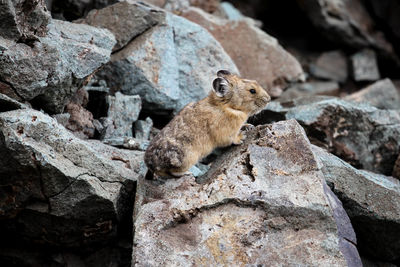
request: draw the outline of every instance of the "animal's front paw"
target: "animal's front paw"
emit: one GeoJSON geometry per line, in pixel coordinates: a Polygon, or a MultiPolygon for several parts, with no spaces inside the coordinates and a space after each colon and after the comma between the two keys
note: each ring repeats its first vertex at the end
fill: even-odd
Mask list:
{"type": "Polygon", "coordinates": [[[255,126],[251,124],[247,123],[246,123],[241,127],[241,131],[249,131],[255,128],[255,126]]]}
{"type": "Polygon", "coordinates": [[[243,143],[246,138],[246,136],[243,131],[238,134],[233,142],[234,145],[239,145],[243,144],[243,143]]]}

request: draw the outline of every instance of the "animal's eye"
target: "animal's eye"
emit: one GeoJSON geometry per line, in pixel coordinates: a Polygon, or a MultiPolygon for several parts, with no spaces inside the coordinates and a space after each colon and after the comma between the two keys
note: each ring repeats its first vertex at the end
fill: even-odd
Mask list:
{"type": "Polygon", "coordinates": [[[256,90],[255,89],[251,89],[249,90],[251,94],[255,94],[256,92],[256,90]]]}

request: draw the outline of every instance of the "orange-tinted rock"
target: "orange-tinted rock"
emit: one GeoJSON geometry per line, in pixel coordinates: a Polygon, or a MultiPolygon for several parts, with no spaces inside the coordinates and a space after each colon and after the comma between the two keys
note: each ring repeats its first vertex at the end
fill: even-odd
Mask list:
{"type": "Polygon", "coordinates": [[[250,19],[244,19],[233,22],[229,20],[218,18],[196,8],[192,7],[183,12],[182,16],[206,28],[221,44],[225,50],[235,63],[243,77],[257,80],[262,86],[268,90],[271,96],[276,97],[280,95],[285,87],[288,81],[303,80],[303,71],[301,66],[297,60],[280,46],[277,40],[255,26],[254,22],[250,19]]]}

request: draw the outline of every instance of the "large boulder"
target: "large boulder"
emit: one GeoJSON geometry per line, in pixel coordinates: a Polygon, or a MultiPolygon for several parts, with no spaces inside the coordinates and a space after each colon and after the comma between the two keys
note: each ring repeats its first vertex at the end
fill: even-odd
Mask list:
{"type": "Polygon", "coordinates": [[[367,104],[351,102],[331,97],[324,97],[313,97],[303,98],[284,103],[272,102],[257,117],[257,123],[265,123],[269,122],[271,118],[284,119],[295,119],[305,128],[310,139],[317,144],[326,147],[331,152],[358,168],[366,169],[374,172],[391,175],[396,158],[400,151],[400,115],[399,111],[393,110],[381,110],[367,104]]]}
{"type": "Polygon", "coordinates": [[[217,17],[207,13],[200,9],[192,7],[182,12],[181,15],[205,28],[217,39],[228,54],[233,60],[243,76],[249,79],[255,79],[268,91],[271,96],[275,97],[279,96],[286,87],[288,83],[304,79],[303,71],[299,62],[279,44],[277,40],[258,28],[253,20],[248,18],[234,21],[217,17]]]}
{"type": "Polygon", "coordinates": [[[337,50],[325,52],[318,56],[315,61],[310,64],[310,74],[317,78],[335,81],[343,83],[347,81],[348,75],[348,70],[347,59],[343,52],[337,50]]]}
{"type": "Polygon", "coordinates": [[[387,41],[382,32],[379,31],[364,5],[362,0],[310,0],[306,1],[300,0],[296,1],[303,9],[316,28],[327,38],[337,43],[343,44],[353,48],[365,48],[372,47],[376,49],[386,56],[391,56],[393,60],[398,61],[398,57],[394,53],[392,45],[387,41]]]}
{"type": "Polygon", "coordinates": [[[0,195],[0,230],[3,242],[18,242],[22,240],[30,243],[45,244],[53,246],[78,247],[116,238],[118,225],[129,216],[129,210],[132,206],[132,195],[137,178],[147,172],[142,160],[143,152],[121,150],[105,145],[98,141],[84,141],[76,137],[52,118],[38,111],[29,108],[0,113],[0,195]]]}
{"type": "Polygon", "coordinates": [[[380,109],[396,109],[400,110],[400,94],[390,79],[387,78],[376,82],[368,86],[357,92],[351,94],[345,97],[345,99],[351,101],[368,103],[380,109]]]}
{"type": "Polygon", "coordinates": [[[1,19],[0,32],[0,40],[1,38],[22,42],[28,42],[36,39],[41,36],[45,36],[47,31],[47,26],[51,18],[51,16],[47,9],[43,0],[5,0],[0,2],[0,15],[1,19]]]}
{"type": "MultiPolygon", "coordinates": [[[[174,14],[160,10],[153,14],[161,18],[158,24],[137,37],[121,50],[112,55],[111,61],[97,74],[107,81],[112,90],[121,92],[128,95],[140,95],[143,101],[143,108],[153,112],[166,113],[179,110],[189,102],[198,100],[206,96],[211,88],[212,81],[219,69],[228,69],[234,73],[238,73],[236,66],[217,41],[202,27],[174,14]]],[[[113,16],[120,16],[117,8],[113,16]]],[[[120,17],[121,22],[129,18],[120,17]]]]}
{"type": "Polygon", "coordinates": [[[359,249],[366,255],[382,261],[395,261],[400,259],[400,181],[391,177],[377,174],[362,170],[357,170],[347,163],[337,157],[318,147],[314,146],[311,148],[315,154],[321,161],[323,165],[322,171],[328,184],[341,200],[345,209],[351,220],[357,235],[359,249]]]}
{"type": "Polygon", "coordinates": [[[74,22],[84,23],[93,26],[110,30],[114,35],[117,41],[116,45],[114,46],[113,51],[121,49],[132,40],[158,23],[162,19],[164,12],[159,11],[149,6],[133,1],[123,1],[99,10],[93,10],[83,19],[74,22]]]}
{"type": "Polygon", "coordinates": [[[133,259],[133,266],[181,266],[196,265],[207,266],[274,265],[362,266],[355,245],[355,236],[345,212],[340,212],[340,204],[324,188],[323,176],[304,131],[298,123],[292,120],[259,127],[248,134],[245,144],[239,147],[233,147],[220,157],[206,175],[195,181],[193,176],[189,175],[177,179],[157,180],[139,179],[135,207],[135,229],[133,259]],[[342,214],[342,221],[338,216],[342,214]]]}
{"type": "Polygon", "coordinates": [[[49,30],[46,36],[38,37],[39,41],[35,41],[27,44],[18,42],[8,43],[4,50],[0,55],[0,80],[11,88],[14,93],[11,97],[16,95],[22,100],[30,101],[36,106],[53,113],[61,113],[68,100],[84,82],[87,78],[110,59],[111,50],[115,43],[115,38],[108,30],[95,28],[87,25],[70,23],[53,19],[48,26],[49,30]]]}

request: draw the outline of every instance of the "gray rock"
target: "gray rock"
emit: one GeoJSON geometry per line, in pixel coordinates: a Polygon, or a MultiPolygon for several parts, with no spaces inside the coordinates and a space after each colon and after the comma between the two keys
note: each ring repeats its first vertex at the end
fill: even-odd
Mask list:
{"type": "Polygon", "coordinates": [[[227,2],[221,2],[220,7],[220,11],[222,14],[222,16],[229,20],[234,21],[240,20],[245,18],[238,9],[235,8],[231,3],[227,2]]]}
{"type": "Polygon", "coordinates": [[[134,123],[134,127],[135,137],[139,139],[148,140],[149,140],[151,131],[153,126],[153,122],[150,117],[148,117],[144,120],[138,120],[134,123]]]}
{"type": "Polygon", "coordinates": [[[270,121],[270,118],[287,119],[296,119],[306,130],[309,137],[314,143],[327,148],[334,154],[345,160],[356,167],[388,175],[391,175],[396,158],[400,151],[400,113],[395,110],[381,110],[366,104],[350,102],[331,97],[314,97],[316,96],[299,99],[285,103],[271,102],[262,113],[257,116],[257,123],[262,124],[270,121]]]}
{"type": "Polygon", "coordinates": [[[160,22],[164,20],[165,12],[143,4],[132,1],[123,1],[99,10],[93,10],[83,19],[74,22],[82,23],[101,28],[105,28],[111,31],[114,35],[117,41],[116,45],[114,46],[113,51],[121,49],[133,39],[160,22]]]}
{"type": "Polygon", "coordinates": [[[118,92],[113,96],[107,96],[106,99],[108,105],[108,109],[107,118],[113,123],[109,123],[107,127],[112,128],[107,130],[103,136],[102,134],[102,139],[105,139],[119,137],[132,137],[133,134],[132,129],[133,124],[137,119],[139,115],[141,108],[142,103],[140,97],[136,95],[131,96],[120,94],[122,93],[118,92]]]}
{"type": "Polygon", "coordinates": [[[138,177],[146,173],[146,167],[142,162],[143,152],[135,151],[121,150],[105,145],[98,141],[84,141],[77,138],[56,122],[56,120],[40,112],[29,109],[21,109],[12,111],[0,113],[0,181],[0,201],[1,235],[11,235],[14,240],[28,240],[34,243],[49,244],[56,246],[79,247],[108,240],[116,236],[116,232],[119,222],[126,217],[132,202],[131,194],[135,183],[138,177]],[[14,225],[18,225],[19,229],[13,229],[14,225]]]}
{"type": "Polygon", "coordinates": [[[360,102],[365,102],[371,104],[371,105],[381,109],[396,109],[400,110],[400,94],[390,79],[387,78],[382,80],[378,81],[359,91],[345,97],[344,99],[351,101],[360,102]]]}
{"type": "Polygon", "coordinates": [[[319,78],[330,80],[343,83],[346,82],[348,76],[348,72],[347,59],[343,52],[334,50],[336,51],[325,52],[321,54],[316,60],[316,61],[310,64],[310,72],[314,77],[319,78]]]}
{"type": "Polygon", "coordinates": [[[272,266],[278,265],[361,266],[360,260],[355,249],[354,259],[345,259],[348,254],[341,250],[340,239],[332,205],[323,189],[323,176],[303,129],[292,120],[271,125],[257,127],[254,131],[248,133],[247,142],[239,147],[233,147],[218,159],[204,177],[195,181],[193,176],[184,176],[179,179],[153,180],[139,179],[135,208],[135,230],[133,258],[132,265],[137,266],[186,266],[190,265],[213,266],[265,265],[272,266]],[[358,265],[348,263],[359,261],[358,265]]]}
{"type": "Polygon", "coordinates": [[[357,170],[347,163],[333,155],[318,147],[314,146],[311,148],[315,154],[321,161],[323,165],[322,171],[327,182],[333,190],[340,198],[357,234],[358,244],[359,248],[366,254],[383,261],[393,261],[399,259],[400,243],[399,239],[400,231],[400,181],[391,177],[377,174],[362,170],[357,170]]]}
{"type": "Polygon", "coordinates": [[[328,82],[314,81],[302,83],[295,84],[286,89],[279,98],[279,101],[289,101],[297,98],[309,96],[314,95],[330,95],[334,96],[339,94],[339,84],[336,82],[328,82]]]}
{"type": "Polygon", "coordinates": [[[321,33],[334,42],[354,48],[366,48],[371,47],[379,51],[387,56],[391,56],[391,59],[398,62],[398,58],[395,53],[391,44],[385,38],[383,33],[378,31],[373,19],[372,19],[364,5],[362,0],[354,0],[350,1],[344,0],[309,0],[307,1],[297,0],[297,2],[303,9],[314,25],[321,33]]]}
{"type": "Polygon", "coordinates": [[[26,0],[4,0],[0,2],[0,16],[2,21],[0,27],[0,35],[1,37],[15,41],[21,41],[25,42],[35,40],[39,37],[46,35],[47,30],[47,26],[51,18],[50,14],[47,10],[44,1],[26,0]]]}
{"type": "Polygon", "coordinates": [[[135,150],[145,151],[149,145],[149,141],[147,140],[130,137],[113,137],[115,138],[111,138],[102,140],[102,142],[108,145],[130,149],[135,150]]]}
{"type": "Polygon", "coordinates": [[[106,80],[111,88],[128,95],[140,95],[142,99],[144,108],[156,112],[164,112],[178,111],[189,102],[196,101],[206,96],[210,90],[212,81],[219,69],[227,69],[239,73],[235,65],[217,41],[203,28],[181,17],[165,12],[165,20],[136,38],[123,49],[113,55],[111,61],[97,75],[106,80]]]}
{"type": "Polygon", "coordinates": [[[374,51],[370,49],[365,49],[351,56],[352,67],[353,73],[353,77],[355,81],[375,81],[380,79],[380,75],[377,63],[376,55],[374,51]]]}
{"type": "Polygon", "coordinates": [[[12,87],[18,97],[24,100],[31,101],[37,106],[50,112],[57,113],[61,113],[68,100],[82,84],[85,79],[110,59],[111,49],[115,45],[115,40],[112,34],[108,31],[104,29],[98,29],[87,25],[70,23],[62,21],[53,20],[48,26],[49,30],[46,37],[39,37],[39,41],[34,42],[29,46],[23,43],[15,43],[0,55],[0,79],[12,87]]]}

